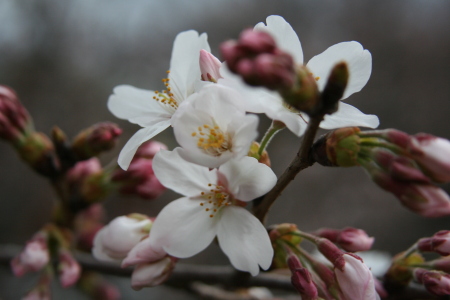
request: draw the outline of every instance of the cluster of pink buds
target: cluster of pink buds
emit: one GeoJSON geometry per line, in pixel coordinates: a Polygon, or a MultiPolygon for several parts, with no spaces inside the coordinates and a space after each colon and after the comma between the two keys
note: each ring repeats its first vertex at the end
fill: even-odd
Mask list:
{"type": "Polygon", "coordinates": [[[255,31],[251,29],[247,29],[241,33],[238,41],[227,41],[221,45],[221,53],[229,68],[233,72],[240,75],[247,84],[257,86],[263,86],[274,90],[287,89],[293,86],[295,81],[296,76],[293,58],[288,54],[277,48],[275,41],[270,34],[262,31],[255,31]]]}
{"type": "Polygon", "coordinates": [[[160,196],[166,189],[159,181],[154,174],[152,166],[152,160],[158,151],[162,149],[166,150],[167,146],[159,142],[153,141],[149,141],[142,144],[138,149],[127,170],[125,171],[118,167],[113,172],[111,176],[111,181],[119,186],[118,189],[119,193],[126,195],[131,194],[138,195],[144,199],[154,199],[160,196]]]}
{"type": "Polygon", "coordinates": [[[347,167],[354,166],[362,166],[369,174],[374,182],[385,190],[394,194],[404,206],[423,216],[430,217],[438,217],[450,214],[450,198],[445,191],[438,187],[436,183],[450,182],[450,141],[445,139],[425,134],[410,135],[397,130],[391,129],[376,131],[361,131],[355,127],[336,129],[318,140],[313,147],[313,153],[315,160],[323,165],[347,167]]]}

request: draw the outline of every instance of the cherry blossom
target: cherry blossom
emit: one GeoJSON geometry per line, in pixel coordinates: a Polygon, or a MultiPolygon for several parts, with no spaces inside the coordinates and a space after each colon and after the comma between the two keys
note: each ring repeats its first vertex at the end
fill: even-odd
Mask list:
{"type": "Polygon", "coordinates": [[[151,244],[158,245],[171,256],[182,258],[193,256],[206,248],[216,236],[220,246],[236,269],[249,272],[253,275],[259,274],[259,266],[266,270],[270,265],[273,255],[273,251],[267,231],[257,218],[243,207],[248,202],[268,192],[276,184],[276,176],[270,168],[251,157],[245,157],[238,159],[231,159],[217,169],[212,169],[187,162],[180,157],[179,148],[171,152],[162,150],[154,158],[154,171],[161,183],[184,196],[172,202],[163,208],[154,222],[149,240],[151,244]]]}
{"type": "Polygon", "coordinates": [[[200,66],[199,64],[200,50],[203,49],[210,51],[206,33],[199,35],[196,31],[191,30],[182,32],[175,38],[170,64],[169,77],[163,80],[166,89],[162,91],[154,91],[141,89],[127,85],[121,85],[114,88],[114,94],[109,97],[108,104],[109,110],[117,117],[139,125],[143,128],[136,132],[126,144],[119,155],[118,162],[123,169],[127,169],[139,145],[155,136],[171,125],[171,117],[184,100],[202,86],[200,66]]]}

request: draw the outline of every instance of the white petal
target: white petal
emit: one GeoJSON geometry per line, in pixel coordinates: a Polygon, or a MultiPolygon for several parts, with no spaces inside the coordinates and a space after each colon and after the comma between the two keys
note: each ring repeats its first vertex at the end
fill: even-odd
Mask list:
{"type": "Polygon", "coordinates": [[[282,16],[273,15],[266,18],[267,27],[263,22],[257,24],[254,29],[268,32],[274,37],[278,47],[285,51],[293,56],[294,60],[297,64],[303,64],[303,54],[301,44],[297,35],[291,26],[282,16]]]}
{"type": "Polygon", "coordinates": [[[170,64],[169,83],[175,98],[179,102],[183,101],[194,92],[195,86],[197,81],[200,81],[201,75],[199,62],[200,54],[200,50],[203,49],[210,52],[210,48],[207,41],[207,37],[206,33],[199,35],[195,30],[190,30],[179,33],[175,39],[170,64]]]}
{"type": "Polygon", "coordinates": [[[219,167],[219,172],[224,175],[227,180],[227,187],[228,189],[234,197],[242,201],[250,201],[268,192],[275,184],[277,180],[276,176],[270,167],[260,163],[255,158],[249,157],[243,157],[240,159],[233,159],[219,167]]]}
{"type": "Polygon", "coordinates": [[[379,118],[375,115],[367,115],[363,113],[355,107],[345,103],[340,102],[338,111],[331,115],[326,115],[324,121],[320,125],[321,128],[326,129],[332,129],[353,126],[359,126],[364,127],[375,128],[379,126],[379,118]]]}
{"type": "Polygon", "coordinates": [[[149,127],[143,128],[136,132],[125,145],[121,151],[118,158],[118,164],[122,169],[127,170],[131,161],[133,158],[139,146],[146,141],[149,140],[170,126],[170,119],[168,119],[155,124],[149,127]]]}
{"type": "Polygon", "coordinates": [[[259,273],[259,265],[265,270],[269,268],[271,264],[273,256],[273,249],[267,231],[257,218],[242,207],[231,206],[223,209],[223,210],[217,234],[220,247],[229,258],[232,264],[236,269],[249,272],[254,276],[259,273]]]}
{"type": "Polygon", "coordinates": [[[349,97],[352,94],[360,91],[366,84],[370,78],[372,67],[372,60],[370,52],[368,50],[364,50],[361,44],[355,41],[345,42],[336,44],[330,47],[322,53],[313,57],[308,63],[307,66],[314,75],[314,77],[319,77],[317,83],[319,87],[319,90],[323,90],[332,68],[338,63],[344,61],[348,64],[349,72],[349,80],[342,99],[349,97]]]}
{"type": "Polygon", "coordinates": [[[200,205],[201,201],[192,199],[185,197],[174,201],[165,206],[155,220],[151,230],[150,237],[151,242],[157,244],[161,245],[166,252],[171,255],[180,258],[184,258],[192,256],[204,250],[212,241],[216,235],[218,217],[210,218],[209,213],[200,205]]]}
{"type": "Polygon", "coordinates": [[[234,158],[239,158],[243,157],[247,155],[251,144],[257,137],[258,133],[257,129],[259,121],[258,117],[255,115],[247,115],[242,118],[232,120],[229,126],[229,132],[233,133],[232,141],[232,150],[234,158]]]}
{"type": "Polygon", "coordinates": [[[129,122],[137,124],[143,127],[147,127],[171,118],[171,114],[162,107],[158,102],[153,99],[154,92],[148,90],[140,89],[127,85],[122,85],[114,88],[114,94],[109,97],[107,105],[109,109],[117,118],[130,120],[129,122]]]}
{"type": "Polygon", "coordinates": [[[196,196],[208,189],[208,183],[217,183],[217,177],[216,172],[210,172],[208,168],[200,165],[194,164],[183,159],[179,154],[180,148],[176,148],[174,151],[160,150],[153,159],[152,167],[156,176],[162,185],[179,193],[186,196],[196,196]]]}

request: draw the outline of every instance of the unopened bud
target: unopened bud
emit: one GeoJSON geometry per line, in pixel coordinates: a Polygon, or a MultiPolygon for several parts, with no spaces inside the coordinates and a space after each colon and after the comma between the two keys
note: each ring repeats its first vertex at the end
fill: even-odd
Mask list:
{"type": "Polygon", "coordinates": [[[299,231],[296,225],[288,223],[284,223],[282,224],[278,224],[271,228],[269,235],[271,241],[274,248],[273,267],[276,268],[286,268],[287,255],[286,250],[284,246],[280,245],[279,241],[284,241],[291,245],[297,245],[301,242],[302,238],[297,235],[299,231]]]}
{"type": "Polygon", "coordinates": [[[360,229],[348,227],[341,230],[337,230],[333,229],[325,228],[317,230],[314,234],[321,237],[326,238],[342,247],[346,251],[353,252],[362,251],[366,251],[370,249],[374,241],[374,237],[369,237],[366,232],[360,229]]]}
{"type": "Polygon", "coordinates": [[[345,128],[341,128],[330,132],[324,135],[317,140],[312,147],[313,158],[319,163],[325,166],[331,166],[350,167],[359,165],[358,160],[358,155],[360,151],[360,139],[359,135],[360,129],[357,127],[347,127],[345,128]]]}
{"type": "Polygon", "coordinates": [[[115,123],[105,122],[96,124],[84,130],[77,135],[74,139],[72,145],[72,149],[76,155],[79,160],[84,160],[98,155],[102,152],[112,149],[115,145],[118,137],[121,135],[122,131],[115,123]]]}
{"type": "Polygon", "coordinates": [[[418,134],[413,136],[408,147],[409,152],[415,160],[434,181],[441,182],[450,182],[450,142],[449,140],[437,137],[427,134],[418,134]]]}
{"type": "Polygon", "coordinates": [[[312,277],[308,269],[304,268],[301,263],[297,256],[291,253],[288,257],[287,262],[292,275],[291,280],[292,285],[294,286],[301,296],[303,300],[313,300],[318,299],[318,291],[316,286],[312,279],[312,277]]]}
{"type": "Polygon", "coordinates": [[[300,65],[296,67],[296,79],[294,85],[288,89],[284,89],[280,91],[284,101],[291,107],[298,111],[301,111],[311,115],[315,114],[316,110],[318,109],[319,97],[319,92],[317,84],[311,72],[307,68],[306,66],[300,65]]]}
{"type": "Polygon", "coordinates": [[[203,49],[201,50],[200,51],[200,61],[201,79],[204,81],[210,81],[216,83],[220,77],[221,79],[222,77],[219,71],[220,68],[222,63],[213,55],[207,51],[203,49]]]}
{"type": "Polygon", "coordinates": [[[349,72],[347,64],[344,61],[335,65],[331,71],[324,89],[321,94],[321,106],[320,113],[325,113],[330,114],[336,112],[338,109],[338,105],[339,101],[342,97],[347,86],[348,81],[349,77],[349,72]]]}
{"type": "Polygon", "coordinates": [[[79,281],[77,286],[84,292],[93,300],[117,300],[121,299],[120,292],[116,286],[108,282],[101,276],[97,273],[84,271],[79,281]]]}
{"type": "Polygon", "coordinates": [[[139,146],[134,156],[134,159],[139,158],[153,159],[156,154],[161,150],[168,150],[167,145],[158,141],[150,140],[146,142],[145,142],[139,146]]]}
{"type": "Polygon", "coordinates": [[[47,244],[47,235],[42,232],[38,232],[26,245],[22,252],[11,261],[11,265],[14,275],[19,277],[29,272],[35,272],[40,270],[48,264],[50,260],[50,256],[47,244]]]}
{"type": "Polygon", "coordinates": [[[65,288],[69,287],[73,285],[77,282],[80,277],[81,273],[81,267],[68,250],[61,250],[58,257],[59,261],[58,268],[59,278],[61,285],[65,288]]]}
{"type": "Polygon", "coordinates": [[[140,290],[144,287],[151,287],[159,285],[166,281],[171,275],[176,264],[177,259],[167,256],[160,260],[155,262],[144,264],[137,265],[134,270],[132,274],[131,281],[132,288],[136,290],[140,290]]]}
{"type": "Polygon", "coordinates": [[[450,231],[446,230],[443,230],[436,233],[431,237],[427,238],[423,238],[418,241],[417,247],[419,251],[424,252],[435,252],[443,256],[447,256],[450,255],[450,231]]]}
{"type": "Polygon", "coordinates": [[[433,270],[428,270],[417,268],[413,272],[415,280],[424,285],[425,288],[431,293],[437,295],[450,295],[450,275],[445,273],[433,270]]]}
{"type": "Polygon", "coordinates": [[[34,132],[27,136],[22,140],[20,144],[16,144],[16,149],[21,158],[35,170],[35,171],[44,176],[51,177],[56,175],[58,171],[59,165],[56,156],[55,150],[53,144],[49,138],[45,134],[38,132],[34,132]]]}

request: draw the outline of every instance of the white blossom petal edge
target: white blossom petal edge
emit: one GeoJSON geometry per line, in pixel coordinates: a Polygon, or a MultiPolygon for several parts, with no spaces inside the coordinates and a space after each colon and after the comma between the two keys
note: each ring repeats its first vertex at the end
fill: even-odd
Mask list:
{"type": "Polygon", "coordinates": [[[138,147],[144,142],[150,139],[170,126],[171,117],[184,100],[194,93],[197,88],[201,87],[200,80],[201,75],[199,62],[200,52],[201,48],[210,52],[210,48],[207,41],[207,35],[204,33],[200,35],[195,31],[191,30],[179,33],[175,39],[170,64],[170,71],[167,79],[163,79],[166,89],[162,91],[153,91],[140,89],[126,85],[117,86],[114,90],[114,94],[109,97],[108,104],[109,110],[117,117],[139,125],[144,128],[131,138],[119,155],[118,163],[123,169],[127,169],[138,147]]]}
{"type": "Polygon", "coordinates": [[[236,269],[249,272],[253,275],[257,275],[260,267],[267,269],[272,261],[273,251],[269,237],[265,228],[253,215],[244,208],[246,202],[250,201],[268,192],[276,184],[276,176],[270,168],[251,157],[243,157],[239,159],[231,159],[217,169],[209,170],[209,168],[186,162],[179,156],[179,148],[171,152],[162,150],[155,157],[153,161],[153,168],[156,175],[162,184],[186,196],[170,203],[159,213],[152,227],[150,238],[151,243],[161,245],[168,254],[175,257],[184,258],[192,256],[205,249],[217,235],[220,246],[236,269]]]}

